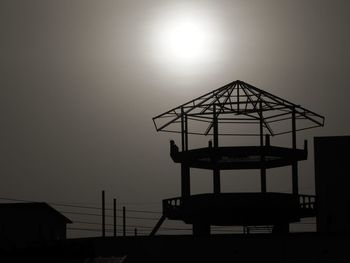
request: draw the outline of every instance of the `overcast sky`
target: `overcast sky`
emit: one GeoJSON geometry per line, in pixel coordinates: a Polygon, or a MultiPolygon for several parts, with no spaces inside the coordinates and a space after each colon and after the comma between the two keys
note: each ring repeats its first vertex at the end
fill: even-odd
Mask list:
{"type": "MultiPolygon", "coordinates": [[[[100,1],[1,0],[0,6],[0,196],[55,202],[99,203],[100,190],[105,189],[109,198],[117,197],[120,202],[145,204],[157,202],[159,210],[161,199],[178,196],[180,192],[180,166],[173,163],[169,155],[169,138],[179,139],[176,135],[156,133],[151,117],[234,80],[239,79],[326,116],[326,127],[298,133],[298,147],[302,147],[303,139],[310,139],[310,159],[300,165],[300,193],[313,193],[313,136],[338,135],[350,134],[350,90],[350,0],[271,1],[100,1]],[[192,15],[203,22],[211,42],[206,56],[185,65],[175,59],[171,60],[157,42],[171,19],[180,19],[181,14],[192,15]]],[[[234,180],[225,174],[223,180],[223,191],[250,191],[259,189],[259,176],[245,177],[236,172],[234,180]]],[[[268,176],[268,191],[291,191],[290,175],[281,175],[288,170],[281,169],[280,175],[268,176]]],[[[192,184],[194,193],[211,191],[211,175],[194,171],[192,184]]]]}

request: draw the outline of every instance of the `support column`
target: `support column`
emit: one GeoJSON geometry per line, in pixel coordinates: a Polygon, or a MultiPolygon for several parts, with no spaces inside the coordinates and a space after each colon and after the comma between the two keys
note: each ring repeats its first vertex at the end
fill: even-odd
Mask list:
{"type": "MultiPolygon", "coordinates": [[[[182,197],[190,196],[190,170],[189,166],[185,163],[181,163],[181,193],[182,197]]],[[[183,152],[188,150],[188,127],[187,116],[184,112],[184,108],[181,108],[181,130],[182,150],[183,152]]]]}
{"type": "Polygon", "coordinates": [[[205,223],[194,223],[193,226],[193,236],[202,237],[210,236],[210,225],[205,223]]]}
{"type": "MultiPolygon", "coordinates": [[[[214,147],[214,151],[216,151],[217,150],[219,146],[217,145],[219,144],[218,139],[218,117],[216,113],[216,106],[214,103],[213,108],[213,135],[214,147]]],[[[217,167],[216,166],[213,170],[213,189],[214,193],[219,193],[221,192],[220,179],[220,169],[217,167]]],[[[215,155],[214,160],[215,165],[216,165],[217,159],[217,155],[216,157],[215,155]]]]}
{"type": "Polygon", "coordinates": [[[102,236],[105,237],[105,192],[103,189],[102,194],[102,236]]]}
{"type": "MultiPolygon", "coordinates": [[[[298,162],[295,160],[293,160],[292,165],[292,190],[294,195],[298,195],[298,162]]],[[[294,152],[296,149],[296,121],[295,106],[293,106],[292,113],[292,146],[294,152]]]]}
{"type": "Polygon", "coordinates": [[[113,233],[115,238],[117,235],[117,219],[116,210],[117,212],[116,204],[116,200],[114,197],[113,202],[113,233]]]}
{"type": "Polygon", "coordinates": [[[289,233],[289,223],[279,223],[281,224],[277,224],[273,226],[272,233],[275,234],[285,234],[289,233]]]}
{"type": "Polygon", "coordinates": [[[124,205],[123,207],[123,235],[125,238],[126,234],[126,209],[124,205]]]}
{"type": "Polygon", "coordinates": [[[216,168],[213,171],[213,181],[214,189],[214,193],[219,193],[221,192],[220,181],[220,170],[216,168]]]}
{"type": "Polygon", "coordinates": [[[262,107],[262,103],[261,99],[259,105],[260,115],[260,137],[261,155],[261,160],[260,158],[261,166],[260,170],[261,180],[261,191],[262,193],[266,193],[266,168],[264,167],[265,159],[264,145],[264,141],[263,136],[264,138],[263,127],[263,114],[262,107]]]}
{"type": "Polygon", "coordinates": [[[189,166],[183,163],[181,165],[181,196],[183,197],[190,196],[190,170],[189,166]]]}
{"type": "Polygon", "coordinates": [[[185,113],[183,108],[181,108],[181,137],[182,147],[182,151],[187,151],[188,149],[188,124],[187,115],[185,113]]]}

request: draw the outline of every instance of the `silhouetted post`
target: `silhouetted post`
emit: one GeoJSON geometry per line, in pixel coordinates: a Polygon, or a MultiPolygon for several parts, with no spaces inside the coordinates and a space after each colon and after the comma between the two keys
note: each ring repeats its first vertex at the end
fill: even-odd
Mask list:
{"type": "Polygon", "coordinates": [[[246,234],[250,234],[250,231],[248,226],[243,226],[243,233],[246,234]]]}
{"type": "Polygon", "coordinates": [[[126,234],[126,209],[124,205],[123,207],[123,235],[125,238],[126,234]]]}
{"type": "Polygon", "coordinates": [[[181,189],[182,197],[190,196],[190,167],[183,163],[181,163],[181,189]]]}
{"type": "Polygon", "coordinates": [[[216,106],[214,103],[213,108],[213,136],[214,148],[218,148],[219,141],[218,140],[218,117],[216,111],[216,106]]]}
{"type": "Polygon", "coordinates": [[[210,232],[211,228],[209,224],[203,223],[196,223],[194,224],[193,225],[193,235],[199,237],[199,236],[206,237],[210,235],[210,232]]]}
{"type": "MultiPolygon", "coordinates": [[[[181,163],[181,189],[182,197],[189,196],[190,196],[190,170],[189,166],[184,163],[181,163]]],[[[187,151],[188,149],[188,131],[187,120],[187,116],[184,112],[184,108],[181,108],[181,133],[182,147],[182,151],[187,151]]]]}
{"type": "Polygon", "coordinates": [[[103,189],[102,194],[102,236],[105,237],[105,192],[103,189]]]}
{"type": "Polygon", "coordinates": [[[265,144],[266,146],[270,146],[270,136],[271,135],[267,134],[265,136],[265,144]]]}
{"type": "Polygon", "coordinates": [[[214,193],[219,193],[221,192],[220,185],[220,170],[217,168],[216,167],[213,171],[213,179],[214,189],[214,193]]]}
{"type": "Polygon", "coordinates": [[[188,149],[188,124],[187,115],[184,111],[183,106],[181,109],[181,135],[182,147],[182,151],[187,151],[188,149]]]}
{"type": "Polygon", "coordinates": [[[117,231],[116,218],[117,218],[116,215],[116,200],[114,197],[113,202],[113,223],[114,237],[118,236],[117,235],[117,231]]]}
{"type": "Polygon", "coordinates": [[[184,133],[185,137],[184,139],[185,141],[185,151],[188,151],[189,147],[188,142],[188,118],[186,113],[184,116],[185,131],[185,135],[184,133]]]}
{"type": "Polygon", "coordinates": [[[137,234],[137,228],[134,228],[134,235],[136,238],[137,234]]]}
{"type": "MultiPolygon", "coordinates": [[[[293,160],[292,167],[292,190],[294,195],[298,195],[298,165],[297,161],[293,160]]],[[[295,152],[296,149],[296,121],[295,106],[293,106],[292,111],[292,147],[295,152]]]]}
{"type": "Polygon", "coordinates": [[[240,99],[239,90],[239,86],[238,84],[236,88],[237,92],[237,112],[239,115],[240,109],[240,99]]]}
{"type": "Polygon", "coordinates": [[[261,178],[261,192],[264,193],[266,192],[266,175],[265,160],[264,143],[263,136],[264,138],[263,129],[263,122],[264,120],[263,117],[262,102],[261,99],[259,103],[260,113],[260,137],[261,155],[261,166],[260,170],[261,178]]]}
{"type": "MultiPolygon", "coordinates": [[[[216,106],[214,103],[213,108],[213,136],[214,146],[214,150],[217,151],[219,143],[218,140],[218,116],[216,112],[216,106]]],[[[214,193],[220,193],[220,169],[217,167],[216,166],[213,170],[213,183],[214,193]]],[[[215,153],[215,165],[217,165],[217,153],[215,153]]]]}

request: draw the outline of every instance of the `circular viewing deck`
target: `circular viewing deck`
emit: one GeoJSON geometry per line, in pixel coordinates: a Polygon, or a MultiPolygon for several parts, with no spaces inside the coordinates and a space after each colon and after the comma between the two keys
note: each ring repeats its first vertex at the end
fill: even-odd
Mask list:
{"type": "Polygon", "coordinates": [[[175,163],[183,163],[194,168],[227,170],[236,169],[253,169],[268,168],[281,167],[289,165],[296,161],[307,160],[307,149],[306,144],[304,149],[295,149],[272,146],[246,146],[224,147],[218,147],[216,148],[210,147],[194,149],[181,152],[179,151],[177,146],[173,143],[171,145],[171,157],[175,163]]]}
{"type": "Polygon", "coordinates": [[[296,195],[283,193],[253,193],[235,193],[203,194],[193,195],[186,197],[180,197],[163,200],[163,215],[169,219],[177,220],[181,220],[189,224],[194,224],[199,223],[203,224],[228,226],[233,225],[272,225],[283,222],[286,223],[298,222],[300,218],[314,216],[316,212],[315,196],[296,195]]]}

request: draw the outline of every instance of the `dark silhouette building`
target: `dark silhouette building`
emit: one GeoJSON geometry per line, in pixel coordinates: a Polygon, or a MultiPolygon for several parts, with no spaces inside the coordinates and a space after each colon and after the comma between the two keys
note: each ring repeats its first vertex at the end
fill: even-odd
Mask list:
{"type": "Polygon", "coordinates": [[[15,247],[22,247],[30,245],[36,245],[64,239],[66,238],[66,224],[72,223],[69,219],[50,206],[46,203],[38,203],[0,203],[0,234],[2,243],[15,247]]]}
{"type": "Polygon", "coordinates": [[[331,136],[327,137],[314,137],[315,163],[315,173],[316,193],[318,200],[317,227],[317,232],[350,232],[350,191],[349,193],[350,179],[349,152],[350,146],[350,136],[331,136]]]}
{"type": "Polygon", "coordinates": [[[237,80],[157,116],[153,118],[157,131],[172,132],[181,134],[181,149],[171,140],[170,155],[174,162],[181,164],[181,196],[163,200],[163,215],[151,235],[155,233],[165,219],[180,220],[193,225],[193,235],[210,235],[210,226],[214,225],[221,226],[256,226],[271,225],[275,233],[289,232],[289,224],[298,221],[302,218],[316,215],[315,196],[299,194],[298,183],[298,162],[307,159],[307,144],[305,140],[303,149],[297,149],[297,131],[304,130],[324,125],[324,117],[320,115],[242,81],[237,80]],[[220,170],[241,170],[251,169],[260,171],[261,181],[261,192],[231,193],[221,193],[220,170]],[[267,192],[266,178],[269,168],[291,166],[291,173],[292,193],[267,192]],[[190,184],[190,168],[195,168],[211,170],[213,174],[213,193],[191,195],[190,184]],[[259,144],[251,146],[220,145],[219,139],[225,136],[242,136],[257,137],[259,144]],[[212,136],[206,147],[191,149],[189,137],[195,135],[212,136]],[[284,135],[289,136],[291,147],[272,146],[270,136],[284,135]]]}

